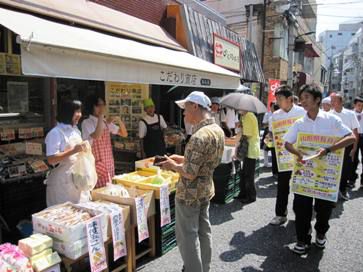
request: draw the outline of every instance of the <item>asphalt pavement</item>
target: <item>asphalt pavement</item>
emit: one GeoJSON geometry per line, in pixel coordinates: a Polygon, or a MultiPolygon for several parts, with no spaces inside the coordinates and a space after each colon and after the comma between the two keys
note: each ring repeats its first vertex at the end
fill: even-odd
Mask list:
{"type": "MultiPolygon", "coordinates": [[[[351,200],[344,202],[339,202],[330,221],[330,229],[327,235],[328,241],[325,251],[313,247],[306,256],[301,257],[292,253],[290,249],[296,240],[294,224],[294,214],[292,210],[292,195],[290,196],[288,221],[285,225],[278,227],[269,225],[269,221],[273,218],[276,192],[276,181],[271,175],[270,168],[263,168],[264,173],[262,173],[256,183],[258,197],[256,202],[245,206],[236,200],[231,203],[223,205],[212,204],[210,210],[210,218],[212,226],[213,243],[212,272],[255,272],[260,271],[283,272],[346,272],[363,272],[363,190],[356,187],[351,192],[351,200]]],[[[177,247],[165,255],[147,263],[137,269],[138,271],[147,272],[180,272],[182,267],[182,261],[177,247]]]]}

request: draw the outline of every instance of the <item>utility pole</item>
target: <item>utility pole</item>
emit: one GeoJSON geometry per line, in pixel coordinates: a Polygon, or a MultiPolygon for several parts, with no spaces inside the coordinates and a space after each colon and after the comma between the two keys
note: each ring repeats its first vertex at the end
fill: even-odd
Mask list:
{"type": "Polygon", "coordinates": [[[288,49],[287,47],[288,53],[288,66],[287,85],[290,86],[292,89],[293,85],[293,75],[294,55],[294,49],[295,41],[294,28],[292,20],[288,16],[288,49]]]}
{"type": "MultiPolygon", "coordinates": [[[[263,73],[264,71],[264,61],[265,55],[264,57],[265,49],[265,39],[266,21],[266,14],[267,4],[267,0],[264,0],[263,7],[262,26],[262,40],[261,59],[261,66],[263,73]]],[[[261,101],[262,99],[262,94],[265,90],[265,83],[261,83],[260,87],[259,98],[261,101]]]]}

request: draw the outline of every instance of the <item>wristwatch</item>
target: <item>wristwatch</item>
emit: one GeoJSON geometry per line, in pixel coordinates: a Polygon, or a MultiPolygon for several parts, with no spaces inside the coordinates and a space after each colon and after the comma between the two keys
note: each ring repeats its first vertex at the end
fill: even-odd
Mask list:
{"type": "Polygon", "coordinates": [[[326,155],[327,154],[331,152],[331,151],[329,147],[325,148],[326,155]]]}

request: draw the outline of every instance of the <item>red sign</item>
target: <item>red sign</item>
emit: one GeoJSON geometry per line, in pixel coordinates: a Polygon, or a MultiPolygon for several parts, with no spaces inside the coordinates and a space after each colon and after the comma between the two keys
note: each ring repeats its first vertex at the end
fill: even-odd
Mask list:
{"type": "Polygon", "coordinates": [[[270,106],[272,102],[276,102],[275,91],[279,88],[281,84],[280,80],[274,79],[269,79],[269,86],[268,99],[268,103],[267,107],[269,112],[271,110],[270,107],[270,106]]]}

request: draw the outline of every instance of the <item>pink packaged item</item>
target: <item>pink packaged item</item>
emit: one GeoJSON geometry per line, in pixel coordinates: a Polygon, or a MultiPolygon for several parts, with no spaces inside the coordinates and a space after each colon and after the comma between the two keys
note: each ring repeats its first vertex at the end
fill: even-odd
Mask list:
{"type": "Polygon", "coordinates": [[[33,269],[31,265],[29,260],[28,260],[17,246],[7,243],[5,244],[0,245],[0,271],[5,271],[10,272],[14,271],[29,272],[33,272],[33,269]],[[2,270],[1,265],[3,265],[4,266],[6,270],[2,270]]]}

